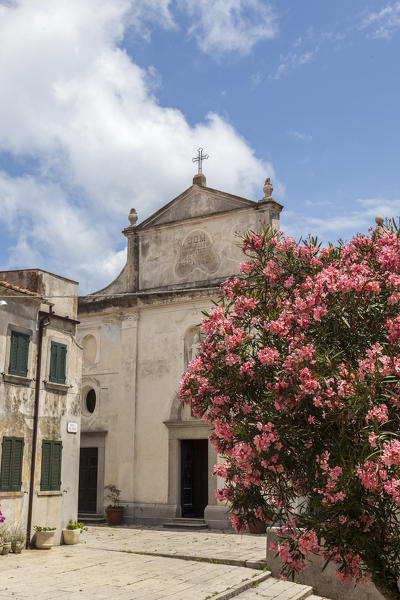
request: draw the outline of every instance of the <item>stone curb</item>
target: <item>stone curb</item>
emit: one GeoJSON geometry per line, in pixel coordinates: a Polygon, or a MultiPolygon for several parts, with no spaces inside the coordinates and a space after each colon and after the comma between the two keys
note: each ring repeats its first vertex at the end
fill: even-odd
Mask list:
{"type": "Polygon", "coordinates": [[[266,571],[262,573],[253,577],[247,581],[242,582],[231,588],[220,593],[214,596],[212,596],[212,600],[228,600],[234,597],[251,588],[256,584],[258,584],[268,579],[271,575],[270,571],[266,571]]]}
{"type": "Polygon", "coordinates": [[[179,554],[174,554],[153,552],[141,551],[132,551],[132,553],[141,555],[156,556],[168,558],[172,558],[189,561],[198,562],[202,562],[242,567],[245,567],[257,570],[263,570],[266,566],[266,561],[261,560],[259,561],[249,561],[237,559],[230,559],[216,558],[179,554]]]}
{"type": "MultiPolygon", "coordinates": [[[[233,566],[244,567],[260,571],[266,568],[267,564],[265,560],[256,561],[252,560],[230,559],[206,557],[196,555],[196,556],[191,555],[156,552],[108,548],[103,547],[102,550],[114,552],[121,552],[131,554],[177,559],[196,562],[204,562],[213,564],[217,564],[233,566]]],[[[95,549],[98,547],[86,545],[86,548],[95,549]]]]}

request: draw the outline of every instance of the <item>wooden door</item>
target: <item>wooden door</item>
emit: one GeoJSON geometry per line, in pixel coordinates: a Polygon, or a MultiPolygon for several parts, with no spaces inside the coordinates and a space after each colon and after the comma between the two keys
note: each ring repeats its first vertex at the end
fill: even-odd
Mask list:
{"type": "Polygon", "coordinates": [[[98,447],[94,448],[80,448],[80,455],[79,482],[78,509],[78,513],[96,513],[97,507],[97,487],[98,465],[98,447]]]}
{"type": "Polygon", "coordinates": [[[182,516],[188,518],[204,518],[204,510],[208,502],[208,439],[203,440],[181,440],[181,498],[182,516]]]}

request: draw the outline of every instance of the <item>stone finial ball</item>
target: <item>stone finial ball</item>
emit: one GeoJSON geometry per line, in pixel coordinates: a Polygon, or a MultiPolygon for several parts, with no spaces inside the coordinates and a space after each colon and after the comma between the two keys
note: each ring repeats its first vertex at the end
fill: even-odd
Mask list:
{"type": "Polygon", "coordinates": [[[376,216],[375,219],[375,221],[378,226],[382,226],[384,222],[384,217],[382,216],[376,216]]]}

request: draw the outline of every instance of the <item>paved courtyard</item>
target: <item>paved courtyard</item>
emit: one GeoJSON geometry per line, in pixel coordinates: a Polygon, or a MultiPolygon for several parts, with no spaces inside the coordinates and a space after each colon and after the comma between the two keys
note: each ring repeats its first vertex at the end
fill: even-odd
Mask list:
{"type": "Polygon", "coordinates": [[[237,565],[253,564],[262,560],[265,555],[265,537],[227,533],[193,532],[175,532],[151,529],[128,528],[90,527],[88,532],[82,535],[82,542],[75,546],[60,546],[47,551],[25,551],[20,555],[0,556],[0,600],[6,600],[71,600],[165,600],[226,600],[231,597],[237,597],[241,600],[267,598],[277,600],[299,600],[303,598],[314,598],[311,588],[277,580],[269,576],[268,571],[237,565]],[[215,562],[216,560],[233,561],[234,565],[215,562]],[[193,560],[176,558],[177,555],[189,557],[193,560]]]}

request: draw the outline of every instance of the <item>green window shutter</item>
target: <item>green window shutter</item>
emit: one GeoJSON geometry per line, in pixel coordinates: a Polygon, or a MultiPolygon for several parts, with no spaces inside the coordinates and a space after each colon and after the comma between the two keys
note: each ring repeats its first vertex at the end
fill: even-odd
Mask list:
{"type": "Polygon", "coordinates": [[[52,341],[51,346],[50,367],[50,372],[49,377],[50,381],[56,382],[57,378],[57,355],[58,345],[52,341]]]}
{"type": "Polygon", "coordinates": [[[67,345],[55,342],[51,342],[50,368],[50,372],[49,377],[50,381],[57,383],[65,384],[66,366],[66,361],[67,345]]]}
{"type": "Polygon", "coordinates": [[[62,441],[54,441],[52,445],[51,461],[50,470],[50,490],[59,490],[61,485],[61,469],[62,447],[62,441]]]}
{"type": "Polygon", "coordinates": [[[12,462],[10,482],[10,491],[20,491],[22,482],[22,468],[23,460],[24,442],[24,438],[13,438],[12,458],[12,462]]]}
{"type": "Polygon", "coordinates": [[[41,475],[41,479],[40,486],[41,491],[46,491],[50,490],[50,471],[51,449],[51,442],[49,441],[43,440],[42,445],[41,475]]]}
{"type": "Polygon", "coordinates": [[[11,466],[12,448],[12,438],[3,437],[2,446],[1,474],[0,475],[0,489],[3,491],[10,491],[11,466]]]}
{"type": "Polygon", "coordinates": [[[24,442],[24,438],[8,437],[3,437],[2,446],[2,455],[0,479],[0,489],[3,491],[19,491],[21,488],[21,483],[23,456],[24,442]]]}
{"type": "Polygon", "coordinates": [[[29,340],[30,340],[29,335],[23,334],[12,330],[11,335],[10,356],[9,373],[12,374],[26,377],[28,368],[29,340]]]}
{"type": "Polygon", "coordinates": [[[9,373],[12,374],[16,374],[17,372],[18,347],[18,337],[16,334],[16,332],[12,331],[11,334],[10,356],[9,369],[9,373]]]}
{"type": "Polygon", "coordinates": [[[42,445],[41,479],[40,488],[43,491],[54,491],[60,489],[61,481],[61,470],[62,448],[62,442],[60,441],[43,440],[42,445]]]}
{"type": "Polygon", "coordinates": [[[58,350],[57,370],[57,374],[58,382],[61,383],[65,384],[66,366],[66,355],[67,349],[66,345],[61,345],[60,343],[58,350]]]}

